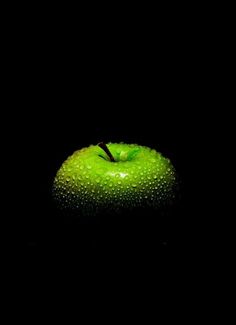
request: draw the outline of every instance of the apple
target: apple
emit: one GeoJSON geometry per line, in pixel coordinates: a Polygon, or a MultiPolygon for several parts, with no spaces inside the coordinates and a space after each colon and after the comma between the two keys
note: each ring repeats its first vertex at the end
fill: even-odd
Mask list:
{"type": "Polygon", "coordinates": [[[53,196],[58,206],[66,211],[73,211],[80,215],[96,215],[102,212],[117,212],[128,211],[138,208],[150,207],[155,209],[171,204],[175,197],[175,192],[177,181],[175,169],[169,159],[165,158],[162,154],[151,148],[135,144],[115,143],[100,143],[75,151],[62,165],[55,177],[53,185],[53,196]]]}

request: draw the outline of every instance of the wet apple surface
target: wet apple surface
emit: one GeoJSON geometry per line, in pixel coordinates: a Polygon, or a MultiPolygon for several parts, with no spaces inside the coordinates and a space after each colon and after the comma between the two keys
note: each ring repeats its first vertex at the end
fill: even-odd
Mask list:
{"type": "Polygon", "coordinates": [[[64,209],[71,209],[83,215],[93,215],[103,211],[113,211],[118,212],[124,210],[131,210],[138,207],[150,207],[157,208],[171,204],[175,197],[176,177],[175,169],[169,159],[162,156],[162,154],[153,149],[135,144],[114,143],[110,143],[106,146],[102,145],[92,145],[74,152],[62,165],[55,178],[53,188],[53,195],[58,205],[64,209]]]}

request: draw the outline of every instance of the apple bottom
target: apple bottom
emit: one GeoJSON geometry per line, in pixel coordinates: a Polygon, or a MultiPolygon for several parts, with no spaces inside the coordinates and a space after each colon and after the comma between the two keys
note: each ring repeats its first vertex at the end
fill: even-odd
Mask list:
{"type": "Polygon", "coordinates": [[[64,236],[63,240],[66,245],[70,245],[77,249],[86,251],[94,248],[103,252],[118,251],[124,252],[131,250],[137,252],[141,250],[155,251],[167,243],[176,236],[178,220],[176,218],[176,207],[170,207],[160,210],[144,208],[138,208],[131,211],[124,211],[120,214],[108,213],[100,213],[99,215],[87,217],[70,214],[61,212],[58,215],[58,224],[62,229],[64,236]]]}

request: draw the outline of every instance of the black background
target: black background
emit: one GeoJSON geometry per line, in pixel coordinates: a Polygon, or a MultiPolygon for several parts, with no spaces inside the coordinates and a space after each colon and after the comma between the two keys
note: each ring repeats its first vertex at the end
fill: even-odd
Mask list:
{"type": "Polygon", "coordinates": [[[110,30],[107,25],[98,28],[87,26],[85,30],[78,27],[74,32],[72,23],[66,29],[60,27],[44,29],[37,27],[31,30],[28,24],[24,31],[15,30],[14,50],[9,53],[12,73],[9,74],[16,89],[10,98],[12,106],[18,107],[11,118],[11,126],[14,136],[13,146],[14,157],[17,157],[17,169],[16,204],[10,204],[15,212],[11,230],[14,241],[14,249],[31,259],[40,257],[65,256],[118,256],[145,256],[162,254],[167,257],[182,257],[187,260],[202,247],[204,234],[198,231],[204,229],[205,219],[199,212],[202,170],[203,142],[207,122],[204,112],[209,103],[210,88],[208,81],[211,70],[211,55],[207,50],[207,37],[199,39],[199,31],[188,23],[175,22],[136,28],[131,27],[120,29],[118,25],[110,30]],[[127,223],[129,215],[123,215],[119,221],[115,220],[111,226],[109,222],[99,225],[91,223],[82,225],[73,221],[62,219],[52,202],[51,195],[51,186],[57,170],[68,156],[78,149],[102,141],[136,143],[154,148],[172,161],[179,175],[180,181],[180,201],[165,221],[149,224],[149,217],[154,212],[144,211],[137,214],[137,224],[134,217],[127,223]]]}
{"type": "MultiPolygon", "coordinates": [[[[8,14],[4,11],[6,21],[3,25],[2,67],[7,71],[3,77],[2,94],[6,99],[1,108],[2,160],[8,166],[2,168],[1,179],[7,178],[1,203],[8,206],[1,209],[1,233],[4,243],[3,250],[8,258],[1,263],[10,277],[1,276],[6,285],[12,313],[12,301],[22,302],[28,316],[31,305],[41,309],[32,316],[37,317],[42,314],[43,304],[51,311],[55,296],[63,305],[59,312],[64,310],[64,301],[81,297],[88,310],[86,316],[99,314],[93,307],[102,303],[100,310],[103,316],[113,312],[118,297],[117,310],[112,315],[119,316],[123,310],[131,310],[132,317],[144,313],[146,319],[153,309],[158,316],[159,301],[169,309],[164,316],[183,314],[195,308],[191,315],[198,315],[201,309],[208,310],[213,292],[218,299],[220,272],[226,266],[218,257],[227,251],[222,248],[223,236],[222,221],[232,214],[226,212],[228,197],[222,213],[218,211],[223,196],[214,195],[225,189],[218,184],[227,169],[232,170],[227,154],[232,151],[233,145],[227,152],[226,145],[230,137],[223,139],[226,129],[223,116],[227,108],[232,106],[226,103],[230,87],[226,83],[225,71],[232,72],[227,47],[231,40],[225,22],[215,5],[210,7],[166,4],[166,8],[144,8],[143,4],[116,8],[88,3],[88,10],[69,8],[58,4],[52,8],[37,4],[37,9],[21,3],[19,8],[12,4],[8,14]],[[145,145],[160,151],[174,163],[180,179],[180,201],[164,219],[152,211],[140,211],[132,215],[123,213],[119,220],[113,216],[99,224],[83,224],[63,218],[54,207],[51,197],[51,186],[57,170],[68,156],[78,149],[102,141],[121,141],[145,145]],[[177,314],[169,304],[173,301],[177,314]],[[63,295],[63,289],[72,291],[63,295]],[[222,168],[223,162],[227,163],[227,168],[222,168]],[[210,266],[215,256],[217,262],[210,266]],[[25,293],[29,302],[23,299],[25,293]]],[[[80,318],[83,307],[74,300],[80,318]]],[[[58,315],[58,307],[53,316],[58,315]]]]}

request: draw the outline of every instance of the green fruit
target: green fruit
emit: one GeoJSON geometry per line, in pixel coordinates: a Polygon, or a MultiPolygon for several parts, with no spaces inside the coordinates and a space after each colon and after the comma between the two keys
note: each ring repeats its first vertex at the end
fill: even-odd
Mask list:
{"type": "Polygon", "coordinates": [[[173,166],[169,160],[156,151],[146,147],[134,144],[114,143],[110,143],[107,145],[93,145],[74,152],[62,165],[56,175],[53,186],[53,195],[59,207],[67,211],[71,210],[75,211],[78,215],[95,215],[100,212],[105,211],[109,212],[114,211],[119,212],[127,209],[130,210],[140,207],[148,207],[159,208],[165,205],[169,205],[174,198],[175,194],[176,180],[176,174],[173,166]],[[109,149],[106,154],[107,147],[109,149]]]}

